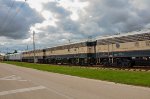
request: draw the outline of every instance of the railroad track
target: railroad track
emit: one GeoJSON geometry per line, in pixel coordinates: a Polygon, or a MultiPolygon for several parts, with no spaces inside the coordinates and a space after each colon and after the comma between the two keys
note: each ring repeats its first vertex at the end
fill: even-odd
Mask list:
{"type": "MultiPolygon", "coordinates": [[[[150,66],[135,66],[131,68],[127,68],[123,67],[122,68],[116,67],[105,67],[101,65],[97,66],[99,65],[93,66],[80,66],[76,65],[78,66],[66,65],[59,64],[58,66],[62,66],[75,67],[84,68],[97,69],[110,70],[119,70],[132,71],[137,71],[141,72],[139,71],[143,72],[141,71],[146,72],[150,72],[150,66]]],[[[52,65],[54,65],[53,63],[52,65]]]]}
{"type": "Polygon", "coordinates": [[[112,67],[108,67],[98,66],[100,67],[96,66],[98,67],[88,67],[86,68],[97,69],[102,69],[105,70],[105,69],[109,70],[107,69],[112,70],[119,70],[132,71],[141,71],[150,72],[150,66],[148,67],[138,66],[130,68],[122,68],[112,67]]]}

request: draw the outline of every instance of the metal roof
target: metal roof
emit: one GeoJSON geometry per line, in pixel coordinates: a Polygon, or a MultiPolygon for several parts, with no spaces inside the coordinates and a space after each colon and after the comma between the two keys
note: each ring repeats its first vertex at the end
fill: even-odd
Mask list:
{"type": "Polygon", "coordinates": [[[105,37],[97,38],[98,43],[101,44],[116,43],[120,43],[131,42],[142,41],[146,40],[150,40],[150,30],[141,30],[143,31],[138,31],[122,34],[118,35],[114,35],[105,37]]]}
{"type": "Polygon", "coordinates": [[[132,35],[141,34],[150,33],[150,29],[143,29],[145,30],[134,31],[132,32],[122,33],[118,35],[112,35],[100,36],[95,39],[97,40],[102,39],[113,38],[117,37],[128,36],[132,35]]]}

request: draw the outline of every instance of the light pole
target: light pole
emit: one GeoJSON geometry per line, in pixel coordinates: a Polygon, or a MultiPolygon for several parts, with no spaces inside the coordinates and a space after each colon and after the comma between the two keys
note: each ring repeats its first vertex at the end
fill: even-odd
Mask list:
{"type": "Polygon", "coordinates": [[[113,42],[112,44],[112,65],[114,62],[114,58],[113,55],[114,57],[113,53],[114,55],[113,50],[114,50],[113,47],[113,42]]]}
{"type": "Polygon", "coordinates": [[[36,63],[35,56],[35,36],[34,38],[35,34],[35,31],[33,31],[33,48],[34,58],[33,62],[34,60],[34,63],[36,63]]]}
{"type": "Polygon", "coordinates": [[[108,48],[108,59],[110,63],[110,53],[109,42],[107,42],[108,48]]]}
{"type": "Polygon", "coordinates": [[[8,54],[8,47],[7,49],[7,62],[9,57],[8,54]]]}

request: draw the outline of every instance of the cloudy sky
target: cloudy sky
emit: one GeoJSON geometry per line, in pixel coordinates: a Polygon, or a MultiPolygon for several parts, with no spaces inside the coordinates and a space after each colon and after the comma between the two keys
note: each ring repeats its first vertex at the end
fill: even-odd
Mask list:
{"type": "Polygon", "coordinates": [[[112,35],[118,33],[123,33],[137,30],[145,28],[150,28],[150,13],[149,8],[150,4],[150,0],[0,0],[0,52],[9,52],[15,50],[19,50],[23,51],[27,49],[27,47],[32,50],[32,34],[34,30],[35,32],[36,48],[41,48],[50,47],[62,44],[68,43],[69,39],[72,42],[78,41],[86,39],[90,36],[94,38],[98,36],[107,35],[112,35]]]}

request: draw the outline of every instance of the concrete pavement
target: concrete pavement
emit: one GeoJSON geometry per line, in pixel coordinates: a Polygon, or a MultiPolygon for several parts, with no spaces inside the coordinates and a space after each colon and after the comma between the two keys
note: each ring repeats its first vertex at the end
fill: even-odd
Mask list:
{"type": "Polygon", "coordinates": [[[1,63],[0,64],[0,99],[150,99],[150,88],[131,86],[132,85],[114,84],[116,83],[102,81],[89,79],[71,76],[61,74],[46,72],[17,66],[1,63]]]}

